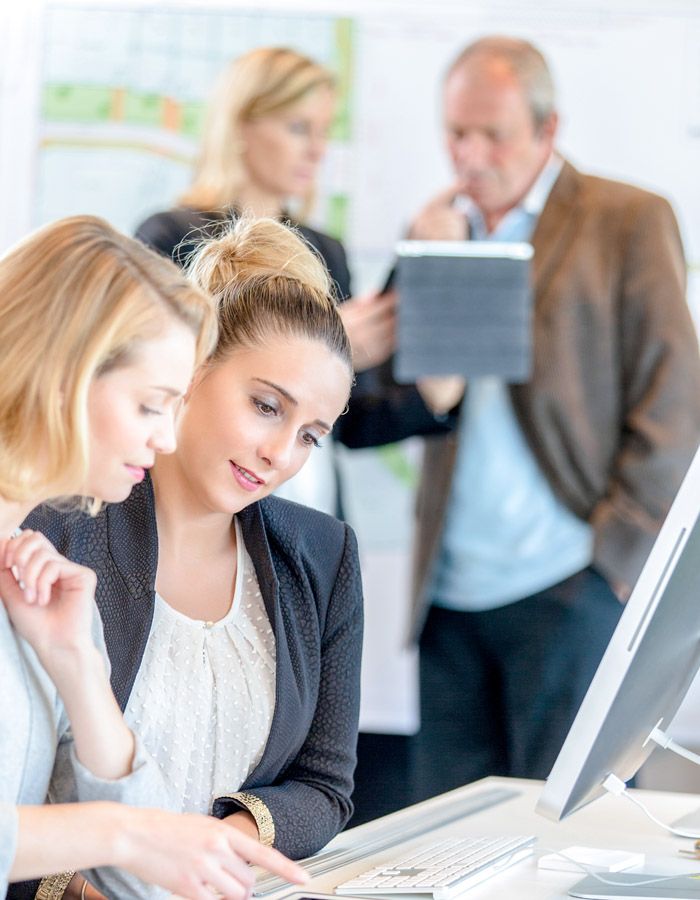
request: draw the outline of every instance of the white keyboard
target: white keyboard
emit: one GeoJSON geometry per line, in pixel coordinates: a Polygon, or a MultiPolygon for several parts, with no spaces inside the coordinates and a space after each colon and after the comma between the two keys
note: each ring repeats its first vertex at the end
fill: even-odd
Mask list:
{"type": "Polygon", "coordinates": [[[429,894],[436,900],[449,900],[478,883],[491,877],[532,854],[536,838],[532,836],[484,837],[446,840],[414,849],[411,853],[374,868],[337,886],[335,891],[337,895],[376,896],[399,894],[429,894]]]}

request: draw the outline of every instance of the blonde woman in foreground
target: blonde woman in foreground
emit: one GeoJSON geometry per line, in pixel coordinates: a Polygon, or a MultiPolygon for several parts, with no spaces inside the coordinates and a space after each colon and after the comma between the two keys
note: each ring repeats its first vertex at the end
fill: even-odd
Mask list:
{"type": "MultiPolygon", "coordinates": [[[[73,217],[40,229],[0,259],[0,542],[0,854],[0,891],[3,895],[8,882],[75,869],[94,869],[91,876],[110,896],[144,896],[148,891],[137,879],[158,884],[185,897],[206,900],[218,892],[236,900],[249,895],[252,879],[244,860],[259,863],[289,878],[297,878],[299,869],[279,855],[213,819],[122,805],[126,801],[146,808],[168,802],[159,771],[125,723],[111,690],[99,623],[94,606],[95,574],[65,559],[39,533],[17,529],[34,505],[55,497],[80,494],[111,502],[124,500],[153,464],[157,453],[171,453],[175,447],[173,414],[189,383],[193,367],[209,353],[217,330],[209,296],[186,281],[174,266],[94,217],[73,217]],[[42,805],[50,787],[53,800],[83,800],[81,804],[42,805]]],[[[60,898],[71,872],[43,882],[38,897],[60,898]]]]}

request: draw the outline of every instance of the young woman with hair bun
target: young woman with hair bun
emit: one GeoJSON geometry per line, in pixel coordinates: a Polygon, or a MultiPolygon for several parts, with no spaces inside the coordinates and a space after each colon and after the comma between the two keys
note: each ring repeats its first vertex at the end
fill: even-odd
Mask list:
{"type": "Polygon", "coordinates": [[[362,620],[362,590],[355,539],[349,527],[325,514],[270,495],[312,457],[346,407],[353,376],[350,346],[323,265],[294,232],[273,219],[237,220],[227,233],[199,248],[191,262],[189,276],[218,300],[219,342],[209,358],[197,371],[179,414],[176,452],[161,459],[125,503],[78,520],[46,507],[31,516],[30,525],[45,532],[68,557],[94,569],[98,575],[97,601],[103,617],[117,695],[127,721],[159,763],[183,811],[210,812],[241,831],[298,859],[316,852],[343,827],[350,815],[358,715],[362,620]]]}
{"type": "MultiPolygon", "coordinates": [[[[0,894],[4,896],[8,881],[45,875],[36,897],[58,899],[70,881],[75,869],[92,869],[91,878],[112,896],[162,896],[163,890],[150,890],[143,882],[152,882],[194,900],[222,896],[240,900],[249,894],[252,881],[245,859],[299,878],[298,867],[204,816],[183,816],[148,808],[170,803],[161,772],[124,720],[111,689],[99,618],[94,607],[95,575],[89,568],[63,558],[39,532],[17,528],[33,507],[52,498],[80,495],[92,498],[93,513],[102,501],[121,501],[144,480],[157,455],[171,453],[175,446],[174,412],[191,379],[194,366],[209,355],[216,336],[216,315],[209,295],[184,278],[175,266],[95,217],[77,216],[48,225],[25,239],[0,259],[0,689],[0,894]],[[55,803],[43,806],[48,790],[55,803]]],[[[124,608],[111,611],[121,621],[129,611],[124,608]]],[[[69,520],[80,515],[75,509],[65,514],[69,520]]]]}

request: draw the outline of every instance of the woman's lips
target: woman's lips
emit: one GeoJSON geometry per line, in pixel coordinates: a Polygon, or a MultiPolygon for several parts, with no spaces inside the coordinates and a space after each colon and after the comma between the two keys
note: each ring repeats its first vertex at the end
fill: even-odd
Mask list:
{"type": "Polygon", "coordinates": [[[135,482],[141,482],[145,478],[146,470],[145,468],[131,465],[129,464],[125,464],[125,467],[128,471],[135,482]]]}
{"type": "Polygon", "coordinates": [[[264,480],[258,478],[254,473],[238,465],[230,459],[230,463],[234,477],[240,486],[245,490],[252,492],[256,490],[261,486],[265,484],[264,480]]]}

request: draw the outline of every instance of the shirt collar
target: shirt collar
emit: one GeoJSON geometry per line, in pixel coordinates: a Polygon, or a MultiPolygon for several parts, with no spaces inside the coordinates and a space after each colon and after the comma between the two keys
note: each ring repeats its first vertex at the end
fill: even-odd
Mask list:
{"type": "Polygon", "coordinates": [[[539,216],[542,212],[552,188],[560,173],[563,163],[562,158],[552,153],[542,170],[520,205],[524,211],[533,215],[539,216]]]}

